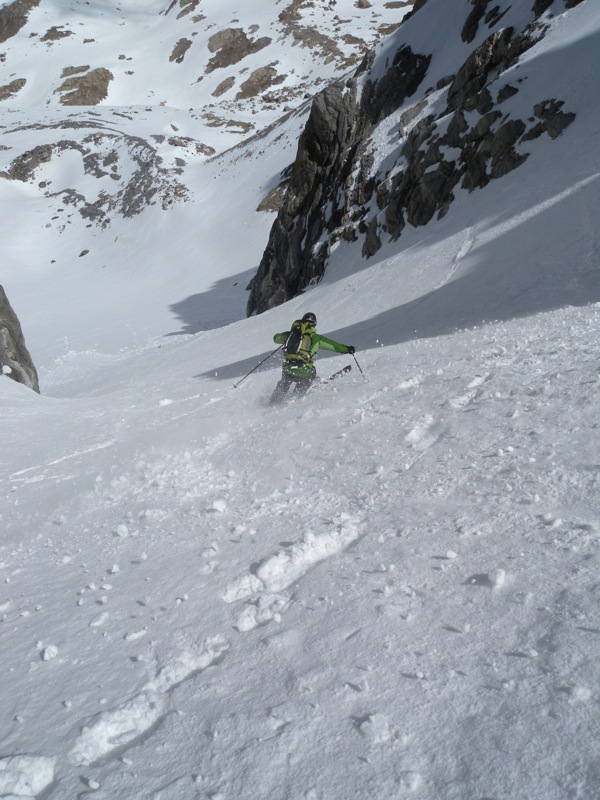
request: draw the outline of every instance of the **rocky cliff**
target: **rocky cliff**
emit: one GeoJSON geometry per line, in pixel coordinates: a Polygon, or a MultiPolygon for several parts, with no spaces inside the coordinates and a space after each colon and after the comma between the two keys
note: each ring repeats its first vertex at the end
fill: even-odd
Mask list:
{"type": "Polygon", "coordinates": [[[20,323],[9,302],[3,287],[0,284],[0,373],[39,392],[39,386],[37,372],[26,346],[20,323]]]}
{"type": "Polygon", "coordinates": [[[528,9],[515,10],[508,1],[470,0],[450,58],[446,58],[447,73],[440,75],[440,57],[434,74],[430,68],[434,53],[418,53],[411,43],[415,33],[439,22],[440,2],[418,2],[383,53],[370,53],[350,80],[329,85],[313,102],[310,116],[300,140],[288,187],[255,278],[251,281],[247,314],[260,313],[289,299],[323,276],[332,247],[341,239],[359,243],[364,259],[372,258],[385,240],[397,240],[406,225],[423,226],[447,213],[458,189],[475,192],[519,167],[528,158],[535,139],[543,137],[557,138],[574,119],[565,99],[542,94],[523,115],[522,104],[513,101],[527,78],[527,70],[515,70],[523,56],[543,40],[552,14],[565,13],[585,0],[534,0],[528,9]],[[377,160],[376,137],[384,120],[387,130],[397,130],[397,143],[381,164],[377,160]]]}

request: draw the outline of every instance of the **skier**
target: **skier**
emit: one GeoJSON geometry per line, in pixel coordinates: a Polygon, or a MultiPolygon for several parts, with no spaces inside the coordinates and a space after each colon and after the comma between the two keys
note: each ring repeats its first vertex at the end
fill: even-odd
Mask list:
{"type": "Polygon", "coordinates": [[[316,370],[313,362],[319,349],[325,349],[344,354],[355,354],[355,347],[343,344],[316,333],[316,327],[317,321],[315,313],[307,312],[300,320],[296,320],[293,324],[291,330],[275,334],[273,338],[275,343],[284,345],[284,361],[282,369],[282,376],[275,388],[270,400],[270,404],[277,404],[283,400],[292,383],[295,383],[295,395],[303,396],[316,378],[316,370]]]}

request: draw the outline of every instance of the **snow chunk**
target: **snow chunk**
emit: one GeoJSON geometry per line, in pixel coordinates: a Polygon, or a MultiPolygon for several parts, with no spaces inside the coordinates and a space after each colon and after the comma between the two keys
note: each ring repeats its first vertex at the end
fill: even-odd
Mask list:
{"type": "Polygon", "coordinates": [[[143,629],[126,633],[123,637],[125,641],[135,641],[143,636],[147,633],[148,629],[146,625],[143,629]]]}
{"type": "Polygon", "coordinates": [[[306,533],[302,541],[295,543],[263,561],[256,569],[255,573],[243,576],[230,586],[223,595],[223,599],[229,603],[246,598],[263,591],[274,593],[281,592],[306,574],[314,565],[343,550],[359,537],[359,531],[349,519],[343,515],[343,521],[339,528],[323,534],[306,533]]]}
{"type": "Polygon", "coordinates": [[[171,659],[159,673],[155,680],[148,684],[148,688],[161,694],[169,691],[178,685],[189,676],[202,671],[219,659],[227,651],[229,644],[225,638],[218,635],[207,639],[199,653],[185,652],[171,659]]]}
{"type": "Polygon", "coordinates": [[[89,623],[89,627],[97,627],[101,626],[106,622],[109,617],[108,612],[104,611],[92,618],[89,623]]]}
{"type": "Polygon", "coordinates": [[[243,576],[230,586],[226,590],[222,596],[224,601],[228,603],[232,603],[263,591],[265,587],[262,581],[255,574],[248,574],[243,576]]]}
{"type": "Polygon", "coordinates": [[[121,706],[109,712],[102,712],[90,725],[83,728],[70,755],[71,762],[78,765],[89,765],[116,747],[122,746],[131,742],[151,727],[162,715],[166,707],[166,698],[154,692],[146,691],[137,695],[121,706]]]}
{"type": "Polygon", "coordinates": [[[244,609],[237,619],[236,626],[240,632],[247,632],[258,626],[256,607],[250,606],[244,609]]]}
{"type": "Polygon", "coordinates": [[[404,771],[399,777],[399,781],[402,788],[412,791],[416,791],[422,786],[422,778],[419,772],[413,771],[404,771]]]}
{"type": "Polygon", "coordinates": [[[237,620],[236,625],[237,629],[241,632],[247,632],[260,625],[263,625],[273,620],[280,621],[282,612],[286,609],[289,603],[289,598],[284,595],[274,595],[264,594],[260,596],[256,605],[253,604],[248,606],[242,611],[237,620]]]}
{"type": "Polygon", "coordinates": [[[381,744],[389,741],[392,736],[389,722],[386,716],[382,714],[373,714],[359,724],[359,729],[361,734],[373,744],[381,744]]]}
{"type": "Polygon", "coordinates": [[[10,796],[32,798],[48,787],[54,780],[55,758],[20,755],[0,759],[0,797],[10,796]]]}
{"type": "Polygon", "coordinates": [[[482,573],[474,575],[467,579],[466,584],[470,585],[486,587],[493,590],[501,588],[506,583],[506,573],[502,568],[497,568],[488,573],[482,573]]]}
{"type": "Polygon", "coordinates": [[[586,702],[590,700],[592,695],[591,691],[588,687],[584,686],[573,686],[570,690],[570,699],[572,703],[586,702]]]}
{"type": "Polygon", "coordinates": [[[46,661],[53,660],[58,654],[58,649],[55,645],[50,645],[45,647],[41,654],[42,660],[46,661]]]}
{"type": "Polygon", "coordinates": [[[344,524],[337,530],[318,535],[307,533],[302,541],[294,544],[268,559],[258,567],[256,573],[259,578],[271,592],[282,591],[304,575],[311,567],[346,548],[359,536],[358,530],[352,525],[344,524]]]}
{"type": "Polygon", "coordinates": [[[491,584],[493,588],[499,588],[503,586],[506,580],[506,574],[504,570],[500,568],[496,568],[489,575],[489,579],[491,584]]]}

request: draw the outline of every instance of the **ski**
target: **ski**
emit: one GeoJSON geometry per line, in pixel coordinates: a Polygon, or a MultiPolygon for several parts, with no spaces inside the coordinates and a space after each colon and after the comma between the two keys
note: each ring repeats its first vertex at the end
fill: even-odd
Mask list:
{"type": "MultiPolygon", "coordinates": [[[[326,379],[318,379],[313,382],[311,386],[307,389],[307,393],[311,393],[316,389],[331,382],[346,373],[350,372],[352,368],[351,364],[346,366],[334,373],[326,379]]],[[[293,390],[287,395],[281,397],[275,401],[271,400],[268,405],[271,407],[288,404],[303,399],[304,395],[299,398],[293,390]]]]}
{"type": "Polygon", "coordinates": [[[351,371],[353,365],[347,365],[333,374],[328,378],[321,381],[322,384],[327,383],[331,381],[336,379],[342,375],[351,371]]]}

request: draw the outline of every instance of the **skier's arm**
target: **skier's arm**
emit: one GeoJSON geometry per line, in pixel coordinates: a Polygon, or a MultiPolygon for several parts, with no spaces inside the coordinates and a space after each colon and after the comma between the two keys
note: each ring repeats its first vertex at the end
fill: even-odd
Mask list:
{"type": "Polygon", "coordinates": [[[339,353],[345,354],[349,352],[349,347],[346,345],[333,340],[319,334],[317,334],[318,340],[318,348],[323,349],[330,350],[339,353]]]}
{"type": "Polygon", "coordinates": [[[284,332],[276,333],[273,337],[273,341],[277,344],[285,344],[286,341],[290,334],[289,330],[288,332],[284,332]]]}

